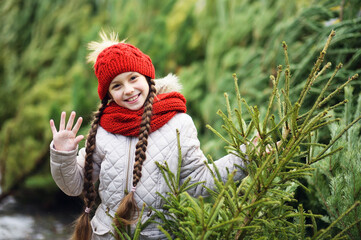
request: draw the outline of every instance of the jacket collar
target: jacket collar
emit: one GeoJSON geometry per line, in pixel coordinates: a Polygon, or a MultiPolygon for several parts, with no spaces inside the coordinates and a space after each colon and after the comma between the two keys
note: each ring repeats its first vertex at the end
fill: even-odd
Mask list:
{"type": "Polygon", "coordinates": [[[155,79],[155,86],[157,90],[157,94],[167,93],[172,92],[179,92],[182,90],[182,86],[177,76],[173,74],[168,74],[166,77],[158,79],[155,79]]]}

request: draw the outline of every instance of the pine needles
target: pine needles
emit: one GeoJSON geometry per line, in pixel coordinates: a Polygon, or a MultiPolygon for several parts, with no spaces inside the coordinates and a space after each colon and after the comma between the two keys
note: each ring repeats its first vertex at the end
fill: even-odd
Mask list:
{"type": "MultiPolygon", "coordinates": [[[[312,176],[314,169],[312,163],[320,161],[339,151],[343,148],[330,149],[340,137],[360,119],[360,116],[347,125],[326,144],[315,142],[313,137],[318,130],[334,122],[330,113],[334,109],[343,105],[345,100],[328,107],[326,103],[333,97],[333,93],[326,96],[330,82],[341,66],[337,66],[333,74],[316,99],[312,107],[307,109],[302,105],[313,84],[332,65],[328,63],[321,67],[329,45],[336,32],[332,31],[313,68],[310,73],[297,101],[293,104],[289,97],[289,86],[292,79],[288,58],[287,45],[283,43],[286,65],[284,74],[280,65],[276,76],[271,76],[273,87],[266,113],[261,115],[257,106],[250,106],[244,98],[239,93],[237,78],[234,74],[234,79],[237,102],[236,108],[232,110],[228,94],[225,94],[227,113],[219,110],[218,114],[223,120],[223,128],[228,135],[224,135],[210,126],[207,127],[226,143],[228,151],[237,155],[247,163],[248,176],[240,182],[233,181],[234,172],[229,174],[228,181],[223,183],[216,170],[213,174],[215,185],[215,189],[208,189],[210,196],[206,198],[193,198],[186,191],[192,187],[187,181],[180,186],[178,177],[171,172],[168,166],[159,166],[172,192],[162,197],[165,202],[164,211],[155,213],[161,220],[159,227],[169,238],[184,239],[328,239],[331,235],[331,229],[345,216],[358,206],[358,201],[325,229],[318,230],[317,221],[322,215],[314,214],[310,211],[305,211],[302,205],[298,205],[294,195],[296,189],[300,187],[307,190],[300,180],[308,176],[312,176]],[[250,119],[243,119],[244,111],[250,119]],[[246,147],[245,151],[240,150],[242,145],[246,147]],[[284,82],[284,88],[278,87],[284,82]],[[318,149],[316,156],[314,148],[318,149]]],[[[349,82],[358,77],[357,73],[334,91],[340,92],[349,82]]],[[[341,239],[343,234],[341,231],[334,239],[341,239]]]]}

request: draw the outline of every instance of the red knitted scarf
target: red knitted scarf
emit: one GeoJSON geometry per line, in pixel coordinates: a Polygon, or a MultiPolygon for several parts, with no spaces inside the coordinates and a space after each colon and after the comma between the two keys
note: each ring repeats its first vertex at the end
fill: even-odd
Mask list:
{"type": "MultiPolygon", "coordinates": [[[[135,111],[119,106],[115,102],[111,102],[104,111],[100,121],[100,126],[104,128],[107,131],[112,133],[119,134],[127,136],[137,136],[139,135],[141,119],[143,114],[144,108],[135,111]]],[[[153,132],[160,128],[170,120],[176,113],[180,112],[185,113],[186,111],[186,100],[183,95],[177,92],[166,93],[157,95],[154,99],[153,106],[153,114],[151,118],[151,132],[153,132]]]]}

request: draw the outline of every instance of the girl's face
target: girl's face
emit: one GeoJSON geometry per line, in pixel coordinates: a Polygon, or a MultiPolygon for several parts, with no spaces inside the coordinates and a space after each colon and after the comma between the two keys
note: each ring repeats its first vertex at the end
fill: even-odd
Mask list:
{"type": "Polygon", "coordinates": [[[109,87],[109,93],[113,101],[114,101],[120,106],[127,108],[131,110],[138,110],[143,107],[144,103],[148,96],[149,90],[149,86],[145,76],[137,72],[126,72],[118,75],[113,79],[109,87]]]}

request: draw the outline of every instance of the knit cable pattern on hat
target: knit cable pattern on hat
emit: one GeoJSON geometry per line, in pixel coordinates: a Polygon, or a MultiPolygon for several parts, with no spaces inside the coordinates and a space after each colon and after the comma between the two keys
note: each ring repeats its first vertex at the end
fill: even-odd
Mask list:
{"type": "Polygon", "coordinates": [[[94,64],[95,74],[98,79],[98,90],[99,98],[102,99],[105,97],[108,91],[111,81],[118,75],[125,72],[137,72],[145,76],[147,76],[153,79],[155,78],[155,70],[150,57],[142,52],[137,48],[130,44],[124,43],[120,43],[111,46],[103,50],[98,56],[95,65],[94,64]]]}

